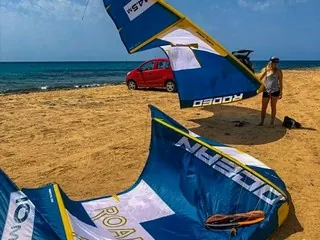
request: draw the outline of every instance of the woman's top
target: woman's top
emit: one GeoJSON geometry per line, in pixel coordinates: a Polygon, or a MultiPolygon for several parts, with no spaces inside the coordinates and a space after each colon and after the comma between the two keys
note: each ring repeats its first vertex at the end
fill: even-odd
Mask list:
{"type": "Polygon", "coordinates": [[[275,92],[280,91],[279,75],[280,73],[279,69],[275,69],[277,70],[273,73],[271,71],[267,71],[264,83],[265,85],[265,91],[269,93],[271,93],[275,92]]]}

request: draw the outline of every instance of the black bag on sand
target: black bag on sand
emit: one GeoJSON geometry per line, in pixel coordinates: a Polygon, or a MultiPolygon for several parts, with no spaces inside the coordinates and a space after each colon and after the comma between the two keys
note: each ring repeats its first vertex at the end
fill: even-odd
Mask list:
{"type": "Polygon", "coordinates": [[[292,129],[293,127],[297,128],[301,128],[301,124],[294,119],[287,116],[285,116],[283,122],[282,126],[287,127],[285,128],[292,129]]]}

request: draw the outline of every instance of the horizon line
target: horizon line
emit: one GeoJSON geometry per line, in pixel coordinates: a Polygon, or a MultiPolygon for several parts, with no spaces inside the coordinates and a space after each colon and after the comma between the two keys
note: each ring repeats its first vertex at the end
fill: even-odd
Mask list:
{"type": "MultiPolygon", "coordinates": [[[[0,63],[67,63],[74,62],[79,63],[98,62],[144,62],[152,59],[156,59],[156,57],[154,58],[150,58],[143,60],[48,60],[44,60],[26,61],[0,61],[0,63]]],[[[286,61],[320,61],[320,59],[282,59],[281,62],[286,61]]],[[[266,62],[269,60],[264,60],[260,59],[252,60],[251,58],[251,61],[255,62],[257,61],[262,62],[266,62]]]]}

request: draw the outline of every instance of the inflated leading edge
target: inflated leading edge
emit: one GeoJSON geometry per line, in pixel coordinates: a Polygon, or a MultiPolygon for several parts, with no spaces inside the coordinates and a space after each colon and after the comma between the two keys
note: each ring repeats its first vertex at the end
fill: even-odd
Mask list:
{"type": "MultiPolygon", "coordinates": [[[[134,240],[151,239],[199,240],[226,239],[265,239],[273,233],[284,221],[288,213],[288,195],[284,184],[275,171],[271,169],[256,159],[238,150],[196,135],[153,106],[150,106],[152,117],[152,130],[149,156],[145,167],[141,175],[133,186],[128,190],[117,195],[77,202],[69,199],[57,184],[50,184],[38,189],[20,189],[0,170],[0,240],[21,239],[27,240],[52,239],[88,239],[93,240],[116,239],[134,240]]],[[[101,183],[102,188],[109,183],[101,183]]]]}
{"type": "Polygon", "coordinates": [[[255,96],[262,91],[264,86],[256,76],[243,64],[230,53],[221,45],[182,14],[162,0],[104,0],[105,7],[109,15],[112,19],[118,30],[123,43],[129,53],[133,53],[158,47],[162,48],[169,58],[177,85],[181,108],[196,107],[234,102],[255,96]]]}

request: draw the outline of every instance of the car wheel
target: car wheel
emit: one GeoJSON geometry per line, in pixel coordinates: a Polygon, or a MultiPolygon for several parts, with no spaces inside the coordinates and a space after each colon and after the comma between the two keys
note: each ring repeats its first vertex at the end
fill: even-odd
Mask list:
{"type": "Polygon", "coordinates": [[[135,81],[131,80],[129,80],[127,84],[129,90],[136,90],[137,88],[137,83],[136,85],[135,81]]]}
{"type": "Polygon", "coordinates": [[[170,81],[167,81],[165,87],[168,92],[174,92],[175,90],[175,84],[172,80],[168,80],[170,81]]]}

